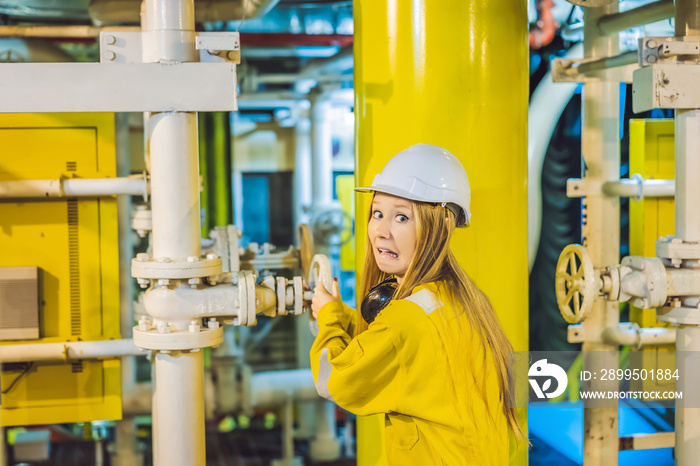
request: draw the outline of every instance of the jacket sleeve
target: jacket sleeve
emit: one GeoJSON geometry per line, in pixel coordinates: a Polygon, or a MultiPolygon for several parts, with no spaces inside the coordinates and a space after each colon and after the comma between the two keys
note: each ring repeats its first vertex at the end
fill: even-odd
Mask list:
{"type": "Polygon", "coordinates": [[[380,314],[365,332],[354,338],[349,335],[347,330],[351,323],[353,311],[340,303],[332,302],[325,305],[320,311],[318,317],[319,333],[311,349],[310,356],[313,375],[319,395],[335,403],[346,410],[358,415],[365,415],[395,411],[399,402],[402,380],[400,364],[389,326],[380,314]]]}

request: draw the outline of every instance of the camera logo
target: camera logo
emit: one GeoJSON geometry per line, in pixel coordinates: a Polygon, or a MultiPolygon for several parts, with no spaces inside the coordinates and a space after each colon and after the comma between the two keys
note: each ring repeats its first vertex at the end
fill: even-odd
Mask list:
{"type": "Polygon", "coordinates": [[[537,397],[541,399],[550,398],[554,398],[562,394],[566,388],[568,383],[567,374],[559,365],[547,362],[547,359],[541,359],[534,363],[530,368],[528,372],[529,382],[537,397]],[[550,391],[553,377],[557,383],[556,389],[550,391]],[[541,387],[539,380],[544,379],[541,387]]]}

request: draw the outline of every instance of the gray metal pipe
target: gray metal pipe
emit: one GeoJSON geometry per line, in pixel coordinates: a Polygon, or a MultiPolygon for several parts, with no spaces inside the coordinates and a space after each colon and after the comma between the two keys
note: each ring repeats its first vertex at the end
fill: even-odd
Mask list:
{"type": "MultiPolygon", "coordinates": [[[[280,0],[198,0],[195,5],[194,18],[195,22],[236,21],[244,18],[249,19],[263,16],[273,8],[280,0]]],[[[142,0],[91,0],[89,7],[89,16],[97,26],[132,24],[139,24],[141,19],[140,14],[142,0]]]]}
{"type": "Polygon", "coordinates": [[[580,64],[578,68],[579,73],[584,73],[603,70],[618,67],[625,66],[630,64],[637,63],[638,59],[637,51],[631,51],[609,57],[603,58],[580,64]]]}
{"type": "Polygon", "coordinates": [[[601,17],[598,21],[598,28],[601,35],[608,35],[617,33],[624,30],[667,19],[672,18],[675,12],[675,8],[673,0],[662,0],[657,2],[651,3],[632,9],[622,12],[601,17]]]}

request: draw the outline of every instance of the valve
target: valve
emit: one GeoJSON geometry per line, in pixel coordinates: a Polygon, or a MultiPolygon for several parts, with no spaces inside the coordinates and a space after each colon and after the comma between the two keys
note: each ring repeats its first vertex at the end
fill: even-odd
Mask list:
{"type": "MultiPolygon", "coordinates": [[[[312,291],[315,289],[317,283],[321,282],[327,291],[331,293],[332,287],[332,276],[330,264],[327,257],[321,254],[316,254],[312,260],[309,269],[308,284],[312,291]]],[[[311,311],[309,313],[310,319],[309,324],[311,333],[315,336],[319,334],[319,328],[317,320],[313,319],[311,311]]],[[[306,299],[311,299],[313,296],[313,292],[308,292],[308,295],[304,295],[306,299]]]]}
{"type": "Polygon", "coordinates": [[[586,249],[582,246],[577,244],[567,245],[561,253],[557,264],[555,282],[556,297],[561,314],[568,323],[579,323],[586,319],[601,286],[597,286],[595,270],[586,249]]]}
{"type": "Polygon", "coordinates": [[[320,254],[316,254],[312,259],[309,269],[308,283],[311,290],[315,289],[317,283],[321,282],[326,290],[330,293],[332,290],[332,274],[330,264],[327,256],[320,254]]]}

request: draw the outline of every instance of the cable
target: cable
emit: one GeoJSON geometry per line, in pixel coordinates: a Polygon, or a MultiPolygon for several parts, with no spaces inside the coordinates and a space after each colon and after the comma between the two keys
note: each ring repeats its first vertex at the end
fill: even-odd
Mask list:
{"type": "Polygon", "coordinates": [[[3,390],[0,390],[0,393],[4,395],[5,394],[9,393],[24,376],[30,371],[34,364],[34,362],[29,362],[31,363],[28,363],[24,370],[17,376],[7,389],[3,390]]]}
{"type": "Polygon", "coordinates": [[[245,19],[247,12],[249,0],[246,0],[245,4],[244,5],[244,10],[243,15],[237,27],[236,32],[238,33],[245,19]]]}

